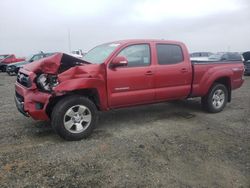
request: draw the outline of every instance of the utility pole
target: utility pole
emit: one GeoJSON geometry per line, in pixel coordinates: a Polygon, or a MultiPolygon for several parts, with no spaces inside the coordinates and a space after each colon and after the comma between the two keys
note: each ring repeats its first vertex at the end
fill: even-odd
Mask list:
{"type": "Polygon", "coordinates": [[[69,53],[71,53],[71,33],[69,27],[68,29],[68,43],[69,53]]]}

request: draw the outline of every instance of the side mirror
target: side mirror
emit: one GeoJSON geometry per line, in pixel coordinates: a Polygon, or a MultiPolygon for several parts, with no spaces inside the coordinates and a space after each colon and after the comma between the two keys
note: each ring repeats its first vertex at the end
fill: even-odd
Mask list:
{"type": "Polygon", "coordinates": [[[112,60],[111,64],[110,64],[112,68],[123,66],[127,66],[128,65],[128,61],[126,57],[122,56],[118,56],[116,57],[112,60]]]}

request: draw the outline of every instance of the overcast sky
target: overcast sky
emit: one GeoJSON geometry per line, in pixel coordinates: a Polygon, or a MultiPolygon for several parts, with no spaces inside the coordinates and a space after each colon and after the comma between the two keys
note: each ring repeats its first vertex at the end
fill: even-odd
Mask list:
{"type": "Polygon", "coordinates": [[[14,53],[20,56],[25,56],[42,50],[46,52],[53,52],[57,51],[68,52],[71,46],[71,50],[82,49],[86,51],[98,44],[111,41],[123,39],[145,38],[156,39],[168,39],[182,41],[186,43],[190,51],[245,51],[250,50],[250,0],[122,0],[16,0],[0,0],[0,54],[7,53],[14,53]],[[69,34],[70,32],[71,44],[69,46],[69,34]]]}

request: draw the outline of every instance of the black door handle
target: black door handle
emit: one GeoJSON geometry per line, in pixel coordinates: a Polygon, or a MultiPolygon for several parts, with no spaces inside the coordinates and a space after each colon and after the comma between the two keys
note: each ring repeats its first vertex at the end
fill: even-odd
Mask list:
{"type": "Polygon", "coordinates": [[[185,73],[189,71],[185,68],[182,68],[181,71],[183,73],[185,73]]]}
{"type": "Polygon", "coordinates": [[[149,76],[154,74],[153,73],[152,71],[148,71],[144,74],[149,76]]]}

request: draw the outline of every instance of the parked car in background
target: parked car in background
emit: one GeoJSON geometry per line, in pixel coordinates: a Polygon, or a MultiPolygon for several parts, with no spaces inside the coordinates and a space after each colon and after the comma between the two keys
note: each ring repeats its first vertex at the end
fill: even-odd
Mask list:
{"type": "Polygon", "coordinates": [[[245,71],[245,75],[250,75],[250,51],[246,52],[245,52],[242,54],[244,62],[245,71]]]}
{"type": "Polygon", "coordinates": [[[24,61],[8,64],[6,68],[6,72],[10,75],[15,74],[17,74],[20,68],[21,68],[25,65],[38,60],[42,58],[47,57],[51,55],[53,55],[53,53],[46,53],[40,52],[42,53],[35,54],[27,58],[26,61],[24,61]]]}
{"type": "Polygon", "coordinates": [[[191,60],[204,61],[208,60],[208,57],[212,55],[214,53],[208,52],[195,52],[190,54],[190,58],[191,60]]]}
{"type": "Polygon", "coordinates": [[[5,72],[6,72],[6,68],[8,64],[18,62],[23,61],[26,59],[24,58],[15,58],[17,57],[13,54],[9,55],[7,55],[7,57],[3,58],[5,59],[0,60],[0,71],[5,72]]]}
{"type": "Polygon", "coordinates": [[[0,55],[0,61],[8,57],[10,55],[0,55]]]}
{"type": "Polygon", "coordinates": [[[208,57],[208,60],[211,61],[241,61],[243,60],[241,54],[237,52],[220,52],[215,54],[214,54],[208,57]]]}
{"type": "Polygon", "coordinates": [[[240,88],[244,81],[242,78],[244,68],[242,60],[231,62],[232,61],[214,62],[191,62],[188,51],[185,45],[180,42],[160,40],[124,40],[103,44],[96,47],[91,50],[84,56],[83,60],[61,53],[57,53],[51,56],[30,64],[26,65],[19,71],[15,87],[15,99],[18,110],[23,114],[37,120],[51,120],[52,127],[61,137],[67,140],[79,140],[90,135],[94,128],[98,118],[99,111],[105,111],[125,107],[162,102],[172,100],[185,99],[191,97],[201,97],[201,101],[202,105],[208,112],[215,113],[222,111],[225,107],[227,103],[231,101],[232,90],[240,88]]]}

